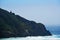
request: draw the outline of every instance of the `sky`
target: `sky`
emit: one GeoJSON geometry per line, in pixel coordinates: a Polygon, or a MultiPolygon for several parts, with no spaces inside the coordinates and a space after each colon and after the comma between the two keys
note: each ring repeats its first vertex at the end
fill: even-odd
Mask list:
{"type": "Polygon", "coordinates": [[[0,8],[10,11],[14,12],[14,13],[23,17],[31,21],[34,21],[38,23],[42,23],[46,25],[60,25],[60,0],[0,0],[0,8]]]}

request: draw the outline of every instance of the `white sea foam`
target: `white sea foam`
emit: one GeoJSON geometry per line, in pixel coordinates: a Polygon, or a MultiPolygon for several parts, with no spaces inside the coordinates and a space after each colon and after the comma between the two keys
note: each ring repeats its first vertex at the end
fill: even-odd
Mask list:
{"type": "Polygon", "coordinates": [[[34,36],[36,37],[29,37],[31,36],[27,37],[22,37],[12,38],[8,38],[0,39],[1,40],[60,40],[60,35],[55,35],[51,36],[43,36],[45,37],[41,36],[36,36],[38,37],[34,36]]]}

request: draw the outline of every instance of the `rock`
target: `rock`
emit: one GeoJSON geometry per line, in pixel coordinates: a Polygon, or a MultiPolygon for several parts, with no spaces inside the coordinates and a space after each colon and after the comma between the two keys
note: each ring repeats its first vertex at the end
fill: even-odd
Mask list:
{"type": "Polygon", "coordinates": [[[47,29],[46,31],[45,25],[41,23],[37,23],[33,21],[30,21],[18,15],[15,15],[14,13],[6,11],[6,10],[0,8],[0,38],[4,38],[13,37],[20,37],[33,36],[45,36],[52,35],[47,29]]]}

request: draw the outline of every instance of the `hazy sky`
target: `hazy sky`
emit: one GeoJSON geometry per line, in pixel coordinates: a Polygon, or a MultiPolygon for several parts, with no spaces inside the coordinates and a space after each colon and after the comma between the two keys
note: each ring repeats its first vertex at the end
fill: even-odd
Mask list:
{"type": "Polygon", "coordinates": [[[46,25],[60,25],[60,0],[0,0],[0,8],[7,9],[5,10],[11,11],[29,20],[33,20],[37,22],[40,22],[46,25]]]}

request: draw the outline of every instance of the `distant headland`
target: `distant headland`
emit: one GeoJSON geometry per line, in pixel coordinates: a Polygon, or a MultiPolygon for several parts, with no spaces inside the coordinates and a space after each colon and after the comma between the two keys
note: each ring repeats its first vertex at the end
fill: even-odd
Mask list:
{"type": "Polygon", "coordinates": [[[48,36],[52,35],[47,29],[46,31],[45,25],[41,23],[37,23],[33,21],[30,21],[18,15],[15,15],[15,13],[9,12],[1,8],[0,9],[0,38],[4,38],[13,37],[20,37],[33,36],[48,36]]]}

